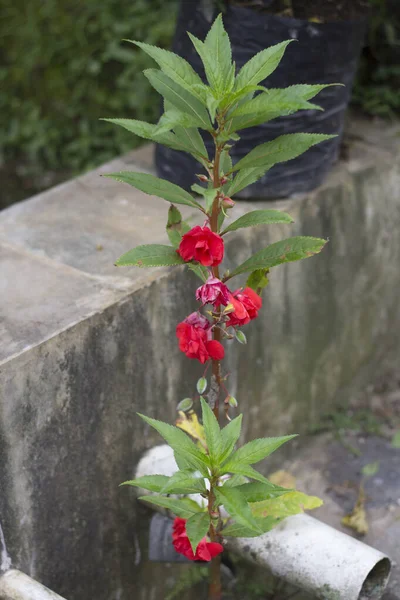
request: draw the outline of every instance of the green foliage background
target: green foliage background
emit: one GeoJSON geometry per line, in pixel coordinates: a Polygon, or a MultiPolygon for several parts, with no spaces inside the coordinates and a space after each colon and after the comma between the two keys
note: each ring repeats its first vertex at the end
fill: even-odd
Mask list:
{"type": "MultiPolygon", "coordinates": [[[[2,0],[2,17],[0,21],[0,173],[3,189],[0,207],[16,199],[28,196],[36,191],[72,174],[84,171],[132,148],[139,140],[124,130],[97,120],[105,116],[121,116],[156,121],[160,100],[141,73],[144,68],[153,65],[153,61],[136,47],[120,41],[125,38],[133,38],[164,47],[169,47],[174,30],[178,0],[78,0],[2,0]],[[57,176],[46,180],[42,174],[55,172],[57,176]],[[7,181],[15,188],[7,192],[7,181]]],[[[395,8],[395,0],[371,0],[373,12],[368,48],[364,54],[354,100],[369,113],[387,116],[400,112],[399,7],[395,8]]]]}
{"type": "Polygon", "coordinates": [[[358,76],[353,95],[353,102],[369,114],[376,115],[386,118],[391,118],[400,115],[400,0],[370,0],[371,12],[369,23],[369,30],[365,48],[361,58],[358,76]]]}
{"type": "Polygon", "coordinates": [[[25,173],[32,174],[44,169],[65,169],[75,172],[87,169],[131,148],[138,140],[129,133],[98,120],[106,116],[121,116],[152,120],[157,116],[159,104],[158,96],[141,73],[143,69],[153,65],[153,61],[142,52],[130,44],[122,42],[124,38],[137,39],[162,46],[169,46],[175,25],[177,0],[40,0],[29,2],[25,0],[2,0],[2,18],[0,22],[0,53],[2,57],[0,69],[0,159],[3,164],[22,160],[25,173]]]}

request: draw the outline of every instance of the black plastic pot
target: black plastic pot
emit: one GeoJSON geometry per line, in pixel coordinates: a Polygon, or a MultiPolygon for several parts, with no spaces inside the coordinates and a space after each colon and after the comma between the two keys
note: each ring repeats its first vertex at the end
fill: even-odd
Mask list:
{"type": "MultiPolygon", "coordinates": [[[[272,15],[247,8],[229,6],[224,15],[224,24],[232,43],[233,57],[238,69],[254,55],[262,49],[294,37],[299,43],[289,45],[279,67],[262,85],[272,88],[283,88],[294,84],[343,83],[345,87],[337,86],[326,88],[314,99],[325,111],[302,111],[293,115],[277,119],[261,126],[241,131],[241,137],[232,150],[232,156],[235,163],[253,148],[284,133],[307,132],[338,134],[337,138],[313,147],[297,159],[275,166],[259,181],[237,195],[243,198],[278,198],[312,190],[320,184],[338,157],[345,112],[350,98],[353,81],[364,37],[366,20],[318,23],[272,15]]],[[[182,0],[173,49],[185,58],[204,79],[204,73],[201,62],[185,31],[189,31],[203,40],[218,11],[206,10],[204,1],[192,0],[182,0]]],[[[188,155],[159,146],[156,150],[156,167],[160,176],[189,189],[200,169],[198,163],[188,155]]],[[[213,144],[205,134],[205,142],[212,156],[213,144]]]]}

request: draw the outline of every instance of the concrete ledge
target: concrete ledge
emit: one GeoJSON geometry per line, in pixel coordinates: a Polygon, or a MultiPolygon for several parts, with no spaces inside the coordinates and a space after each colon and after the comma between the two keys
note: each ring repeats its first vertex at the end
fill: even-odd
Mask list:
{"type": "MultiPolygon", "coordinates": [[[[138,570],[134,568],[136,552],[132,537],[138,518],[128,494],[118,489],[118,484],[132,475],[133,465],[142,452],[160,439],[137,420],[136,411],[173,421],[177,401],[191,393],[201,368],[180,355],[175,338],[175,324],[195,308],[195,279],[184,277],[182,268],[146,270],[113,268],[113,262],[122,252],[145,241],[164,242],[167,203],[98,176],[104,172],[151,167],[146,146],[130,155],[0,213],[0,457],[0,518],[14,565],[70,600],[129,600],[137,591],[138,570]]],[[[227,247],[227,263],[236,263],[248,257],[251,252],[281,238],[300,234],[331,238],[321,256],[273,270],[261,318],[247,328],[248,352],[238,345],[228,347],[228,362],[233,374],[229,386],[245,409],[245,437],[302,431],[321,414],[370,381],[399,348],[400,306],[397,293],[400,283],[400,178],[398,130],[358,122],[350,123],[349,159],[337,166],[324,185],[313,194],[275,203],[238,203],[238,211],[277,206],[293,214],[295,225],[264,227],[233,233],[227,247]]],[[[144,596],[157,598],[153,581],[142,582],[144,596]]]]}

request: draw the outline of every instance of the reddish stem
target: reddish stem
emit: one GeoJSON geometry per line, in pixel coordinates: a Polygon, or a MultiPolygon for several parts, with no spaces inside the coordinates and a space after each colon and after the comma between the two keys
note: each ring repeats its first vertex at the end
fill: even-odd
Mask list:
{"type": "MultiPolygon", "coordinates": [[[[211,559],[210,571],[209,596],[209,600],[220,600],[222,596],[221,573],[221,556],[219,555],[211,559]]],[[[212,360],[212,377],[216,384],[213,412],[219,422],[219,398],[222,381],[221,376],[221,365],[219,360],[212,360]]],[[[216,189],[220,187],[220,159],[222,149],[215,139],[215,155],[213,171],[213,187],[216,189]]],[[[218,233],[218,218],[220,210],[219,201],[219,191],[214,200],[210,220],[210,227],[213,232],[218,233]]],[[[210,490],[208,500],[208,509],[211,519],[215,498],[213,487],[214,482],[211,482],[210,490]]],[[[219,541],[218,533],[211,522],[209,533],[211,541],[219,541]]],[[[221,343],[221,330],[217,327],[213,327],[213,339],[221,343]]],[[[219,267],[217,266],[212,268],[213,277],[220,278],[219,267]]],[[[219,315],[215,318],[215,322],[219,322],[220,318],[219,315]]]]}
{"type": "MultiPolygon", "coordinates": [[[[220,600],[222,596],[221,571],[221,554],[211,559],[209,585],[209,600],[220,600]]],[[[215,499],[213,488],[213,482],[211,482],[211,488],[208,497],[208,512],[210,516],[210,520],[213,518],[213,514],[215,499]]],[[[211,523],[209,533],[212,542],[220,542],[219,536],[212,522],[211,523]]]]}

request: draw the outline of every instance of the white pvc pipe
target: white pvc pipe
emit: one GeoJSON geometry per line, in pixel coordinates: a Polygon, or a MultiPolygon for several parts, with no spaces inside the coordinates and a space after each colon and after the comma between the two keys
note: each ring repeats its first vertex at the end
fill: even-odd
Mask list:
{"type": "MultiPolygon", "coordinates": [[[[371,547],[305,514],[300,514],[286,519],[278,526],[267,533],[255,538],[227,538],[225,544],[227,548],[239,554],[245,559],[266,567],[276,576],[324,600],[379,600],[383,594],[389,578],[391,566],[389,558],[371,547]]],[[[146,475],[159,474],[171,476],[177,469],[171,448],[165,444],[154,448],[147,452],[138,463],[136,477],[146,475]]]]}
{"type": "Polygon", "coordinates": [[[65,600],[65,599],[28,576],[16,569],[11,569],[0,575],[0,600],[65,600]]]}
{"type": "Polygon", "coordinates": [[[321,598],[342,600],[380,599],[385,589],[390,571],[390,561],[386,556],[367,545],[329,526],[306,514],[300,514],[288,518],[271,531],[256,538],[228,538],[227,547],[247,559],[260,565],[268,567],[273,574],[321,598]]]}

